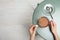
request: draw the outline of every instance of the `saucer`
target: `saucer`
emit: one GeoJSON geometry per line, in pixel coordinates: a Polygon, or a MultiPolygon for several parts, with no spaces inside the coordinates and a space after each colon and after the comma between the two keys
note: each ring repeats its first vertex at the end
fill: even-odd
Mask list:
{"type": "MultiPolygon", "coordinates": [[[[52,19],[50,15],[45,15],[48,14],[48,13],[44,11],[43,13],[44,7],[46,4],[51,4],[54,6],[53,3],[49,2],[51,3],[47,2],[49,3],[46,3],[46,1],[44,1],[38,5],[37,6],[35,10],[34,11],[33,15],[32,22],[34,25],[38,25],[39,27],[37,29],[37,33],[45,40],[54,40],[52,33],[50,31],[49,26],[45,27],[46,28],[41,28],[38,24],[38,19],[42,17],[43,16],[47,17],[49,21],[52,19]]],[[[52,14],[53,16],[53,13],[52,14]]]]}

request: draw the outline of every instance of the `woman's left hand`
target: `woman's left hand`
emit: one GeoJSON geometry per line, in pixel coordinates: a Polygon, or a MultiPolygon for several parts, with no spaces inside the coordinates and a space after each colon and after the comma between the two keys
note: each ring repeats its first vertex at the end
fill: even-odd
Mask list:
{"type": "Polygon", "coordinates": [[[31,36],[35,36],[36,31],[37,27],[34,25],[33,24],[29,30],[31,36]]]}

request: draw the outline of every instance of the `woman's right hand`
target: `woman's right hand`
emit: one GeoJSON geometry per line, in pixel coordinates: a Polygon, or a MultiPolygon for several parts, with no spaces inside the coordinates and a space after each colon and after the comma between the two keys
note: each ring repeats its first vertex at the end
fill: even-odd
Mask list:
{"type": "Polygon", "coordinates": [[[55,37],[55,40],[59,40],[58,33],[57,35],[56,23],[54,21],[50,21],[51,27],[51,29],[55,37]]]}
{"type": "Polygon", "coordinates": [[[56,24],[54,21],[50,21],[51,27],[51,29],[54,34],[57,33],[56,24]]]}

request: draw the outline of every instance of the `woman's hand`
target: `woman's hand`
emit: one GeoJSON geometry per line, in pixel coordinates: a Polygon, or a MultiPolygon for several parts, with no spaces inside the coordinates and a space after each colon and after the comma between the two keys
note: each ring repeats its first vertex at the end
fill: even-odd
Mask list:
{"type": "Polygon", "coordinates": [[[59,40],[56,28],[56,23],[54,21],[50,21],[51,27],[51,29],[55,37],[55,40],[59,40]]]}
{"type": "Polygon", "coordinates": [[[37,27],[34,25],[33,24],[29,30],[30,34],[30,40],[34,40],[35,35],[37,27]]]}
{"type": "Polygon", "coordinates": [[[54,34],[57,33],[56,24],[54,21],[50,21],[51,27],[51,29],[54,34]]]}

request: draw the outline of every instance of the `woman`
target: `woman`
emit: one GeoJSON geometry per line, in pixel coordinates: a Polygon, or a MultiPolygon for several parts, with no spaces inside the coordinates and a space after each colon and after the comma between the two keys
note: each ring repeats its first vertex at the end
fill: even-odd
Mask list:
{"type": "MultiPolygon", "coordinates": [[[[54,21],[50,21],[51,27],[51,29],[55,37],[55,40],[59,40],[56,29],[56,25],[54,21]]],[[[36,25],[32,25],[30,29],[29,28],[30,34],[30,40],[34,40],[37,27],[34,26],[36,25]]]]}

